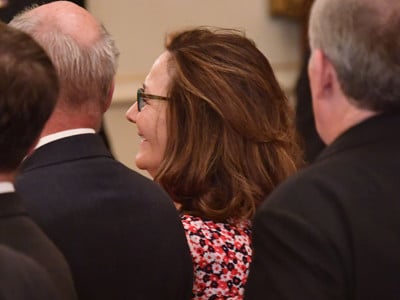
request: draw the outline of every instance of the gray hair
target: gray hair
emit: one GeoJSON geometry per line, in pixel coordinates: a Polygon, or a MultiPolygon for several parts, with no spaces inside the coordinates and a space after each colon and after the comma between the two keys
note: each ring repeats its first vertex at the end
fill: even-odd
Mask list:
{"type": "Polygon", "coordinates": [[[44,47],[56,68],[59,78],[61,86],[61,94],[71,108],[78,108],[89,99],[105,101],[110,91],[110,88],[116,72],[119,52],[112,37],[103,26],[99,25],[99,38],[95,43],[89,46],[79,44],[70,36],[64,33],[57,25],[53,26],[48,30],[49,26],[45,25],[41,19],[27,11],[15,17],[10,23],[10,25],[29,34],[44,47]]]}
{"type": "Polygon", "coordinates": [[[316,0],[311,11],[309,29],[310,45],[312,50],[321,49],[334,66],[338,75],[338,79],[345,94],[355,102],[359,107],[379,112],[400,110],[400,0],[316,0]]]}

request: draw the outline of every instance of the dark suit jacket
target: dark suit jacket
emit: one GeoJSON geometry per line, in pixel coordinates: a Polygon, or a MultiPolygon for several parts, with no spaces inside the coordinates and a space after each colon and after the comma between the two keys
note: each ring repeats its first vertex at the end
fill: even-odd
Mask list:
{"type": "Polygon", "coordinates": [[[398,300],[400,296],[400,139],[398,132],[400,126],[400,116],[394,114],[375,117],[355,126],[343,134],[324,150],[313,165],[301,171],[276,189],[262,206],[255,218],[254,227],[254,255],[248,282],[245,299],[285,299],[308,300],[312,299],[325,300],[331,299],[398,300]]]}
{"type": "Polygon", "coordinates": [[[190,299],[192,283],[192,263],[182,224],[172,202],[157,184],[122,165],[113,158],[97,134],[83,134],[62,139],[45,145],[36,150],[24,163],[16,185],[17,191],[26,197],[26,207],[33,217],[64,254],[71,268],[80,300],[121,299],[190,299]]]}
{"type": "Polygon", "coordinates": [[[5,300],[42,300],[46,299],[57,300],[61,299],[60,293],[57,291],[46,270],[35,261],[29,257],[7,247],[0,245],[0,299],[5,300]]]}
{"type": "Polygon", "coordinates": [[[30,257],[45,268],[49,274],[55,285],[63,296],[63,299],[76,299],[76,295],[72,281],[71,274],[65,259],[60,252],[42,231],[28,216],[25,209],[22,206],[21,201],[16,193],[5,193],[0,195],[0,243],[24,254],[30,257]]]}

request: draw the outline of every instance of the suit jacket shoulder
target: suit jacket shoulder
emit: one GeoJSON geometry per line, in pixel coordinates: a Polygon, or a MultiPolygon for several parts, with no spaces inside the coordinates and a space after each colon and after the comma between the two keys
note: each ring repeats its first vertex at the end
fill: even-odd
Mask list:
{"type": "Polygon", "coordinates": [[[248,288],[248,299],[256,299],[256,295],[262,293],[268,294],[272,298],[289,299],[395,299],[400,292],[398,285],[400,260],[397,250],[400,246],[400,240],[392,237],[400,235],[400,205],[398,199],[400,195],[398,173],[400,162],[397,158],[400,150],[400,139],[387,129],[400,127],[400,116],[392,114],[377,116],[357,125],[346,132],[323,151],[314,164],[290,178],[277,188],[265,201],[256,216],[253,229],[254,252],[253,265],[250,272],[248,288]]]}
{"type": "Polygon", "coordinates": [[[157,184],[124,166],[113,158],[99,137],[93,134],[82,134],[53,142],[38,149],[24,163],[16,184],[17,191],[23,194],[28,211],[64,254],[70,264],[80,299],[177,299],[190,298],[193,272],[192,263],[182,224],[171,200],[157,184]]]}

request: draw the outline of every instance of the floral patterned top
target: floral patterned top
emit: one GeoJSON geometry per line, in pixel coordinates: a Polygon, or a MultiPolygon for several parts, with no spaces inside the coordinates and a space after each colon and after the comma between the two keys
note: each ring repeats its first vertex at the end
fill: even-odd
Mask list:
{"type": "Polygon", "coordinates": [[[189,215],[181,215],[181,220],[183,224],[193,260],[194,266],[194,283],[192,295],[193,299],[210,300],[230,299],[235,300],[243,300],[244,288],[248,275],[252,252],[251,245],[251,225],[250,221],[241,221],[238,223],[218,223],[189,215]]]}

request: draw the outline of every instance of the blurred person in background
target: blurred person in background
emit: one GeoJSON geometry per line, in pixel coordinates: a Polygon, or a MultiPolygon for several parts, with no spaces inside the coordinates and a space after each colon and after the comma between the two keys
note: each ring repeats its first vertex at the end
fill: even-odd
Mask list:
{"type": "MultiPolygon", "coordinates": [[[[14,184],[18,167],[23,159],[35,145],[39,137],[41,131],[56,105],[59,89],[59,84],[56,71],[50,59],[42,48],[28,35],[0,22],[0,154],[0,244],[7,246],[33,259],[45,269],[49,277],[61,299],[70,300],[76,299],[76,294],[69,268],[62,254],[37,225],[32,221],[23,204],[20,195],[15,192],[14,184]]],[[[11,286],[3,292],[10,296],[11,286]]]]}

